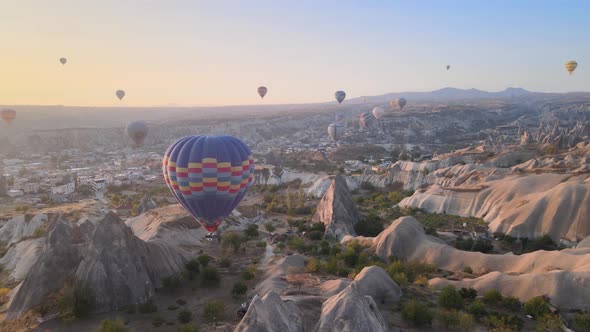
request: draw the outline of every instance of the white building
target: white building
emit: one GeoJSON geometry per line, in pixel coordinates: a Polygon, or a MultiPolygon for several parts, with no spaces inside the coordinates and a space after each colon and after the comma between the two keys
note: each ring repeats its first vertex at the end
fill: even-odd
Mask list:
{"type": "Polygon", "coordinates": [[[24,194],[22,190],[16,190],[12,189],[14,190],[8,190],[6,194],[10,197],[14,198],[16,197],[23,196],[23,194],[24,194]]]}
{"type": "Polygon", "coordinates": [[[52,187],[51,190],[51,194],[54,195],[68,195],[72,194],[75,190],[75,185],[74,181],[64,185],[52,187]]]}

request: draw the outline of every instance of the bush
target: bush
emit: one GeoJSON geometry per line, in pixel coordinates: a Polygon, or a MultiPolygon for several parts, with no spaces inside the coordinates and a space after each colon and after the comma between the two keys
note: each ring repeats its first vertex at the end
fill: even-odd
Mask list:
{"type": "Polygon", "coordinates": [[[515,315],[510,315],[498,313],[489,314],[483,318],[483,323],[492,328],[490,331],[520,331],[524,323],[520,318],[515,315]]]}
{"type": "Polygon", "coordinates": [[[292,236],[290,240],[288,241],[287,245],[290,249],[298,251],[303,251],[305,248],[305,243],[303,239],[297,236],[292,236]]]}
{"type": "Polygon", "coordinates": [[[157,316],[152,319],[152,324],[154,327],[158,327],[164,324],[165,320],[161,317],[159,316],[157,316]]]}
{"type": "Polygon", "coordinates": [[[322,255],[329,255],[330,253],[330,245],[328,241],[324,240],[322,240],[319,244],[319,254],[322,255]]]}
{"type": "Polygon", "coordinates": [[[169,276],[161,279],[162,285],[163,288],[167,290],[173,290],[179,288],[181,285],[181,280],[179,276],[169,276]]]}
{"type": "Polygon", "coordinates": [[[200,331],[193,325],[189,324],[183,324],[179,326],[178,331],[179,332],[196,332],[200,331]]]}
{"type": "Polygon", "coordinates": [[[420,303],[415,300],[412,300],[402,307],[402,315],[403,319],[418,327],[423,326],[432,325],[433,315],[430,309],[425,305],[420,303]]]}
{"type": "Polygon", "coordinates": [[[217,270],[213,267],[207,267],[205,268],[204,268],[201,274],[202,281],[204,285],[211,286],[218,285],[220,281],[220,276],[217,270]]]}
{"type": "Polygon", "coordinates": [[[232,249],[234,253],[238,251],[245,240],[245,239],[240,233],[233,231],[228,231],[230,232],[225,232],[222,236],[222,246],[225,250],[230,248],[232,249]]]}
{"type": "Polygon", "coordinates": [[[178,305],[185,305],[186,303],[186,301],[182,299],[177,299],[176,302],[178,305]]]}
{"type": "Polygon", "coordinates": [[[470,299],[472,300],[476,298],[477,296],[477,291],[473,288],[461,288],[459,291],[459,292],[464,299],[470,299]]]}
{"type": "Polygon", "coordinates": [[[256,224],[249,224],[244,232],[247,237],[250,238],[254,238],[259,236],[258,225],[256,224]]]}
{"type": "Polygon", "coordinates": [[[501,303],[503,299],[502,295],[498,290],[494,289],[489,289],[483,293],[483,299],[484,303],[491,305],[497,305],[501,303]]]}
{"type": "Polygon", "coordinates": [[[123,309],[127,314],[135,314],[137,310],[137,308],[135,304],[128,304],[130,305],[126,305],[123,309]]]}
{"type": "Polygon", "coordinates": [[[80,318],[88,316],[94,308],[95,302],[95,295],[93,290],[89,286],[79,283],[77,283],[73,288],[68,284],[61,290],[57,300],[60,311],[60,318],[65,321],[70,321],[76,318],[80,318]]]}
{"type": "Polygon", "coordinates": [[[372,237],[379,235],[384,229],[383,224],[380,217],[374,214],[371,214],[365,218],[354,225],[355,232],[359,235],[363,236],[372,237]]]}
{"type": "Polygon", "coordinates": [[[439,295],[438,302],[441,307],[448,309],[454,309],[461,310],[464,304],[463,298],[459,292],[458,292],[454,286],[450,285],[444,287],[441,291],[439,295]]]}
{"type": "Polygon", "coordinates": [[[318,273],[320,269],[320,261],[316,258],[311,258],[306,265],[306,272],[311,273],[318,273]]]}
{"type": "Polygon", "coordinates": [[[558,316],[550,313],[547,313],[538,318],[537,319],[537,323],[535,327],[535,331],[542,331],[559,332],[563,331],[561,330],[562,322],[558,316]]]}
{"type": "Polygon", "coordinates": [[[266,231],[270,233],[274,232],[276,229],[276,228],[272,222],[268,222],[264,224],[266,231]]]}
{"type": "Polygon", "coordinates": [[[317,241],[322,240],[324,233],[320,231],[315,230],[307,233],[306,235],[310,240],[317,241]]]}
{"type": "Polygon", "coordinates": [[[484,253],[488,253],[493,249],[493,245],[491,242],[491,240],[479,238],[475,240],[471,238],[464,239],[460,237],[455,241],[455,247],[460,250],[469,251],[476,251],[484,253]]]}
{"type": "Polygon", "coordinates": [[[466,266],[465,268],[464,266],[463,272],[469,274],[473,274],[473,271],[471,267],[470,266],[466,266]]]}
{"type": "Polygon", "coordinates": [[[223,301],[219,300],[209,300],[205,305],[203,311],[203,318],[208,322],[214,322],[218,320],[223,320],[224,312],[224,305],[223,301]]]}
{"type": "Polygon", "coordinates": [[[129,332],[132,330],[127,329],[124,325],[124,321],[120,318],[115,319],[117,320],[103,320],[101,321],[98,329],[96,330],[99,332],[129,332]]]}
{"type": "Polygon", "coordinates": [[[536,319],[538,319],[544,315],[551,313],[550,308],[548,302],[545,298],[541,296],[537,296],[528,300],[524,304],[524,310],[525,314],[533,316],[536,319]]]}
{"type": "Polygon", "coordinates": [[[407,276],[404,272],[400,272],[398,273],[394,273],[392,277],[392,280],[399,286],[403,288],[407,288],[409,283],[407,276]]]}
{"type": "Polygon", "coordinates": [[[200,269],[200,264],[198,260],[193,258],[194,259],[192,259],[185,263],[185,266],[186,270],[195,273],[199,273],[200,269]]]}
{"type": "Polygon", "coordinates": [[[473,315],[477,317],[481,317],[485,315],[486,314],[485,305],[480,299],[477,299],[474,301],[468,306],[467,311],[473,315]]]}
{"type": "Polygon", "coordinates": [[[227,257],[222,257],[219,262],[219,266],[223,268],[229,268],[231,265],[231,260],[227,257]]]}
{"type": "Polygon", "coordinates": [[[519,311],[521,308],[521,303],[518,298],[510,296],[506,297],[504,297],[501,304],[506,309],[510,311],[515,312],[519,311]]]}
{"type": "Polygon", "coordinates": [[[211,261],[211,257],[209,255],[205,254],[198,256],[197,261],[198,259],[198,261],[202,267],[207,267],[210,261],[211,261]]]}
{"type": "Polygon", "coordinates": [[[420,275],[415,279],[414,284],[423,287],[427,287],[429,286],[429,282],[428,278],[422,275],[420,275]]]}
{"type": "Polygon", "coordinates": [[[192,319],[192,314],[190,311],[186,310],[183,310],[179,312],[177,316],[178,321],[183,324],[190,322],[192,319]]]}
{"type": "Polygon", "coordinates": [[[45,235],[45,229],[41,227],[40,227],[36,229],[35,230],[33,234],[33,237],[37,238],[41,237],[45,235]]]}
{"type": "Polygon", "coordinates": [[[266,241],[262,240],[260,242],[259,240],[256,244],[256,247],[261,248],[265,248],[267,244],[266,241]]]}
{"type": "Polygon", "coordinates": [[[469,314],[464,313],[454,310],[440,310],[437,315],[437,319],[440,325],[444,327],[445,329],[455,331],[473,331],[475,324],[473,317],[469,314]]]}
{"type": "Polygon", "coordinates": [[[575,314],[572,319],[572,324],[576,331],[584,332],[586,331],[590,331],[590,315],[587,313],[581,312],[575,314]]]}
{"type": "Polygon", "coordinates": [[[157,312],[158,309],[156,305],[150,300],[149,300],[146,302],[138,305],[138,309],[139,313],[144,314],[152,313],[157,312]]]}
{"type": "Polygon", "coordinates": [[[364,182],[361,182],[359,187],[363,190],[374,191],[376,190],[376,187],[371,183],[367,181],[362,181],[364,182]]]}
{"type": "Polygon", "coordinates": [[[236,282],[233,286],[230,292],[233,298],[237,299],[244,295],[247,292],[248,288],[244,283],[240,282],[236,282]]]}

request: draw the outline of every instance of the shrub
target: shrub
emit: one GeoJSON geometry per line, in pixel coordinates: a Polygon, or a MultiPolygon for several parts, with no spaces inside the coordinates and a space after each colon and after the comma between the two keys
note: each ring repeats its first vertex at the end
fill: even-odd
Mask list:
{"type": "Polygon", "coordinates": [[[89,286],[79,283],[77,283],[73,288],[68,284],[61,290],[57,300],[60,311],[60,318],[65,321],[70,321],[76,318],[80,318],[88,316],[94,308],[95,302],[95,295],[93,290],[89,286]]]}
{"type": "Polygon", "coordinates": [[[307,233],[306,235],[310,240],[317,241],[322,240],[324,233],[320,231],[315,230],[307,233]]]}
{"type": "Polygon", "coordinates": [[[203,318],[208,322],[214,322],[218,320],[223,320],[224,310],[224,305],[223,301],[219,300],[209,300],[205,305],[203,311],[203,318]]]}
{"type": "Polygon", "coordinates": [[[179,326],[178,331],[179,332],[196,332],[200,331],[193,325],[189,324],[183,324],[179,326]]]}
{"type": "Polygon", "coordinates": [[[305,243],[303,239],[297,236],[293,236],[288,242],[288,244],[287,244],[290,249],[298,251],[303,251],[305,248],[305,243]]]}
{"type": "Polygon", "coordinates": [[[461,310],[464,304],[463,298],[453,285],[449,285],[444,287],[441,291],[439,295],[438,302],[441,307],[448,309],[454,309],[461,310]]]}
{"type": "Polygon", "coordinates": [[[464,266],[463,272],[469,274],[473,274],[473,271],[471,267],[470,266],[466,266],[465,268],[464,266]]]}
{"type": "Polygon", "coordinates": [[[200,269],[200,264],[198,260],[193,258],[194,259],[192,259],[185,263],[185,266],[186,270],[195,273],[199,273],[200,269]]]}
{"type": "Polygon", "coordinates": [[[138,309],[139,313],[144,314],[152,313],[157,312],[158,309],[156,305],[150,300],[149,300],[146,302],[138,305],[138,309]]]}
{"type": "Polygon", "coordinates": [[[190,311],[186,310],[183,310],[179,312],[177,316],[178,321],[183,324],[190,322],[192,319],[192,314],[190,311]]]}
{"type": "Polygon", "coordinates": [[[161,317],[159,316],[157,316],[152,319],[152,324],[154,327],[158,327],[164,324],[165,320],[161,317]]]}
{"type": "Polygon", "coordinates": [[[471,303],[467,308],[468,312],[477,317],[481,317],[485,315],[486,314],[485,305],[480,299],[477,299],[471,303]]]}
{"type": "Polygon", "coordinates": [[[182,299],[177,299],[176,302],[178,305],[185,305],[186,303],[186,301],[182,299]]]}
{"type": "Polygon", "coordinates": [[[246,280],[250,280],[254,279],[255,275],[252,271],[248,270],[244,270],[241,275],[242,279],[246,280]]]}
{"type": "Polygon", "coordinates": [[[101,321],[98,329],[96,330],[99,332],[130,332],[130,330],[125,327],[123,321],[120,317],[115,320],[103,320],[101,321]]]}
{"type": "Polygon", "coordinates": [[[256,247],[261,248],[265,248],[267,244],[266,245],[266,241],[262,240],[260,242],[259,240],[256,244],[256,247]]]}
{"type": "Polygon", "coordinates": [[[35,230],[33,234],[33,238],[34,237],[36,238],[41,237],[45,235],[45,229],[41,227],[40,227],[36,229],[35,230]]]}
{"type": "Polygon", "coordinates": [[[205,254],[198,256],[197,261],[198,259],[198,261],[202,267],[207,267],[210,261],[211,261],[211,257],[209,255],[205,254]]]}
{"type": "Polygon", "coordinates": [[[558,316],[550,313],[546,313],[537,319],[537,323],[535,327],[535,331],[541,331],[560,332],[562,331],[561,327],[562,323],[558,316]]]}
{"type": "Polygon", "coordinates": [[[521,303],[518,298],[510,296],[506,297],[504,297],[501,304],[506,309],[513,312],[519,311],[521,307],[521,303]]]}
{"type": "Polygon", "coordinates": [[[220,281],[220,276],[217,270],[213,267],[207,267],[205,268],[204,268],[201,274],[202,281],[205,285],[210,286],[218,285],[220,281]]]}
{"type": "Polygon", "coordinates": [[[420,275],[415,279],[414,284],[423,287],[427,287],[429,286],[429,282],[428,278],[422,275],[420,275]]]}
{"type": "Polygon", "coordinates": [[[268,222],[264,224],[266,231],[270,233],[274,232],[276,229],[276,228],[272,222],[268,222]]]}
{"type": "Polygon", "coordinates": [[[228,231],[230,232],[225,232],[222,236],[222,247],[227,250],[227,249],[231,248],[232,249],[234,253],[238,251],[245,240],[245,239],[240,233],[233,231],[228,231]]]}
{"type": "Polygon", "coordinates": [[[475,299],[477,296],[477,291],[473,288],[461,288],[459,291],[459,292],[464,299],[475,299]]]}
{"type": "Polygon", "coordinates": [[[524,304],[524,310],[525,314],[530,315],[537,319],[541,317],[546,314],[550,314],[550,308],[548,303],[546,299],[542,296],[538,296],[528,300],[524,304]]]}
{"type": "Polygon", "coordinates": [[[247,292],[248,288],[244,283],[240,282],[236,282],[233,286],[230,292],[233,298],[237,299],[242,296],[247,292]]]}
{"type": "Polygon", "coordinates": [[[392,280],[399,286],[406,289],[409,283],[408,279],[405,273],[404,272],[400,272],[398,273],[394,273],[392,277],[392,280]]]}
{"type": "Polygon", "coordinates": [[[254,238],[259,236],[258,225],[256,224],[249,224],[244,232],[247,237],[250,238],[254,238]]]}
{"type": "Polygon", "coordinates": [[[503,299],[502,295],[498,290],[494,289],[489,289],[485,291],[483,295],[483,299],[484,303],[491,305],[496,305],[500,304],[503,299]]]}
{"type": "Polygon", "coordinates": [[[402,307],[402,315],[403,319],[409,322],[415,326],[421,326],[432,325],[433,315],[430,309],[425,305],[420,303],[415,300],[412,300],[402,307]]]}
{"type": "Polygon", "coordinates": [[[179,276],[169,276],[161,279],[162,285],[163,288],[167,290],[173,290],[179,288],[181,285],[181,280],[179,276]]]}
{"type": "Polygon", "coordinates": [[[444,327],[445,329],[455,331],[473,331],[475,324],[473,317],[469,314],[464,313],[454,310],[440,310],[437,315],[437,319],[440,325],[444,327]]]}
{"type": "Polygon", "coordinates": [[[572,319],[572,324],[576,331],[590,331],[590,315],[587,313],[580,312],[575,314],[572,319]]]}
{"type": "Polygon", "coordinates": [[[219,266],[223,268],[229,268],[231,265],[231,260],[227,257],[222,257],[219,262],[219,266]]]}
{"type": "Polygon", "coordinates": [[[510,315],[498,313],[489,314],[483,318],[483,323],[491,327],[490,331],[520,331],[524,323],[520,318],[514,315],[510,315]]]}
{"type": "Polygon", "coordinates": [[[179,308],[178,306],[174,305],[169,305],[167,309],[171,311],[176,310],[179,308]]]}
{"type": "Polygon", "coordinates": [[[383,230],[383,224],[380,217],[374,214],[371,214],[365,218],[354,225],[355,232],[359,235],[363,236],[372,237],[379,235],[383,230]]]}
{"type": "Polygon", "coordinates": [[[318,273],[320,269],[320,261],[316,258],[311,258],[306,265],[306,272],[311,273],[318,273]]]}
{"type": "Polygon", "coordinates": [[[469,251],[478,251],[484,253],[488,253],[493,249],[493,245],[490,240],[484,239],[479,238],[475,240],[471,238],[464,239],[460,237],[455,241],[455,247],[460,250],[469,251]]]}
{"type": "Polygon", "coordinates": [[[137,309],[137,308],[135,304],[128,304],[130,305],[126,305],[123,309],[127,314],[135,314],[137,309]]]}

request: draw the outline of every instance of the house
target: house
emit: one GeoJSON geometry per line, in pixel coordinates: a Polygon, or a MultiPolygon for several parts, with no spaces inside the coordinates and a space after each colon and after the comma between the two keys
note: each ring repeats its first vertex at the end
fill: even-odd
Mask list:
{"type": "Polygon", "coordinates": [[[15,198],[15,197],[19,197],[24,195],[24,192],[22,190],[18,190],[12,189],[13,190],[8,190],[6,194],[10,197],[15,198]]]}
{"type": "Polygon", "coordinates": [[[94,191],[99,191],[105,189],[106,187],[109,183],[107,180],[107,179],[102,178],[104,179],[95,179],[91,184],[92,187],[94,191]]]}

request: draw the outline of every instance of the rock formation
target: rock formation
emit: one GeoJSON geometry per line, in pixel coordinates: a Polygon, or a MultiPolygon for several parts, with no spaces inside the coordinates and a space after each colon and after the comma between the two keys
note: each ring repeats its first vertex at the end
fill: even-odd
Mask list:
{"type": "Polygon", "coordinates": [[[157,208],[158,206],[151,197],[146,195],[141,200],[138,207],[137,212],[138,214],[142,214],[150,210],[157,208]]]}
{"type": "Polygon", "coordinates": [[[386,271],[377,266],[369,266],[371,267],[366,267],[355,277],[354,281],[358,286],[359,292],[363,295],[372,297],[374,301],[380,304],[390,304],[398,302],[402,294],[400,287],[394,282],[386,271]]]}
{"type": "Polygon", "coordinates": [[[326,227],[325,236],[333,237],[339,240],[346,235],[355,235],[354,226],[360,219],[360,217],[348,188],[346,181],[341,175],[336,175],[328,189],[319,203],[316,212],[312,218],[312,222],[322,222],[326,227]]]}
{"type": "Polygon", "coordinates": [[[293,332],[304,332],[304,317],[296,305],[291,300],[283,301],[279,295],[274,292],[270,292],[262,297],[256,297],[250,304],[246,314],[234,330],[234,332],[263,332],[270,331],[293,332]]]}
{"type": "Polygon", "coordinates": [[[387,326],[374,300],[369,296],[363,296],[356,282],[352,282],[348,287],[338,294],[331,297],[323,303],[321,316],[313,331],[318,332],[375,332],[388,331],[387,326]]]}

